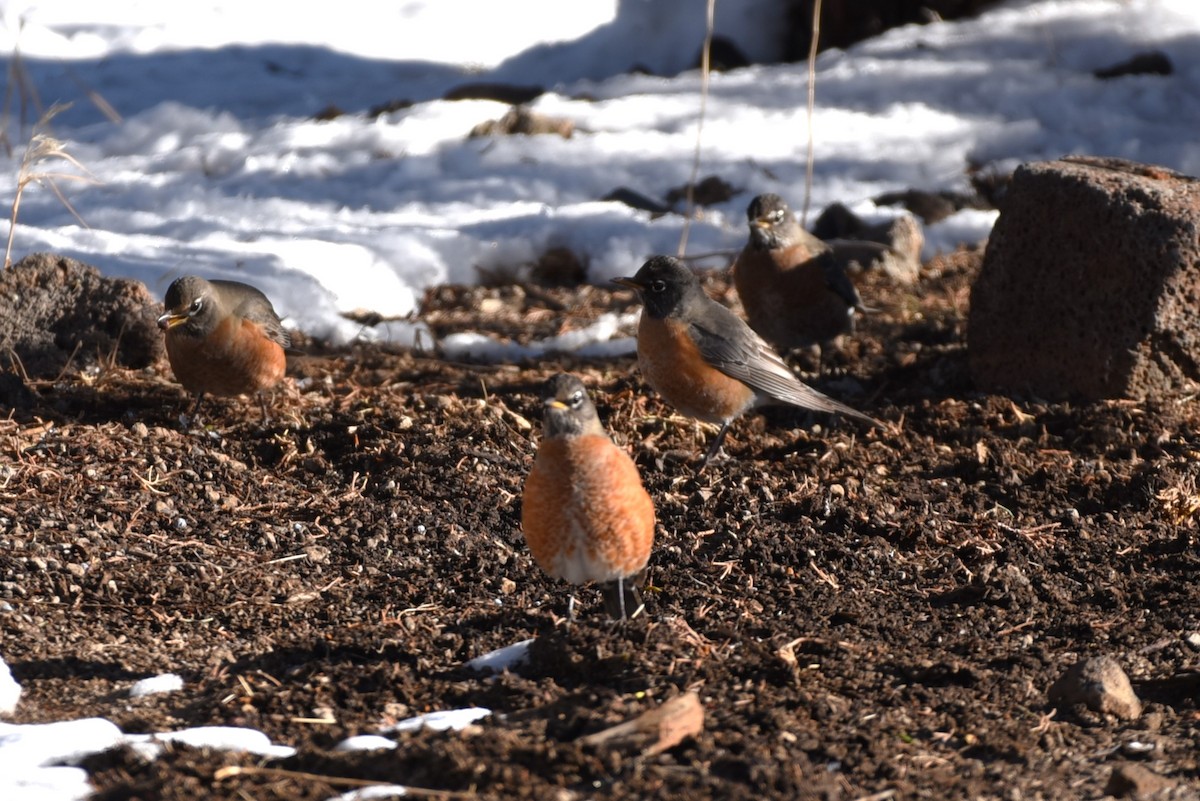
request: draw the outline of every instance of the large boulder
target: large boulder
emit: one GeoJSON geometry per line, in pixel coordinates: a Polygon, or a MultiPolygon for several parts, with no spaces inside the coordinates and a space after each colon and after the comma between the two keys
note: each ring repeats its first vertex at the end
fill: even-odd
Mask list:
{"type": "Polygon", "coordinates": [[[28,256],[0,274],[0,351],[7,355],[0,369],[8,367],[10,361],[31,378],[53,378],[68,368],[80,370],[92,365],[112,363],[136,369],[150,365],[163,354],[162,336],[155,323],[161,305],[140,281],[105,277],[94,267],[60,255],[40,253],[28,256]]]}
{"type": "Polygon", "coordinates": [[[1200,378],[1200,181],[1162,168],[1113,159],[1069,158],[1024,165],[1015,172],[987,246],[981,271],[972,289],[968,337],[969,361],[976,385],[990,391],[1031,393],[1046,399],[1140,398],[1190,390],[1200,378]]]}

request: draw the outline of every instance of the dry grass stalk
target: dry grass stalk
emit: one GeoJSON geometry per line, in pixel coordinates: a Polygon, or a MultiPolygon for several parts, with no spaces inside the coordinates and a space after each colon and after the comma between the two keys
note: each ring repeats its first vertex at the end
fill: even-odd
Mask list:
{"type": "Polygon", "coordinates": [[[706,11],[706,28],[701,57],[701,91],[698,126],[691,175],[686,187],[686,211],[677,255],[682,257],[685,252],[695,203],[694,199],[695,187],[699,171],[703,130],[706,113],[711,67],[710,55],[715,22],[715,0],[707,0],[706,11]]]}
{"type": "Polygon", "coordinates": [[[818,51],[822,0],[814,0],[808,61],[807,102],[806,114],[807,124],[807,147],[805,185],[805,191],[800,221],[802,225],[806,225],[808,212],[810,207],[815,161],[814,126],[813,122],[815,106],[816,59],[818,51]]]}
{"type": "Polygon", "coordinates": [[[45,131],[49,121],[67,107],[56,104],[49,109],[36,126],[23,155],[18,175],[17,187],[11,208],[9,234],[6,248],[4,264],[6,270],[12,267],[11,254],[21,199],[26,188],[33,183],[48,186],[65,208],[86,228],[85,223],[58,186],[57,181],[71,180],[92,183],[99,183],[84,166],[65,150],[65,145],[45,131]],[[60,172],[43,169],[47,163],[56,160],[66,162],[83,173],[60,172]]]}
{"type": "MultiPolygon", "coordinates": [[[[45,109],[32,79],[29,74],[18,46],[14,46],[13,52],[9,62],[3,106],[0,116],[0,140],[3,144],[8,156],[12,157],[13,147],[8,135],[10,117],[12,113],[14,97],[17,101],[20,128],[24,129],[27,114],[30,108],[36,109],[39,118],[45,117],[45,109]]],[[[20,22],[19,34],[26,21],[22,18],[20,22]]]]}

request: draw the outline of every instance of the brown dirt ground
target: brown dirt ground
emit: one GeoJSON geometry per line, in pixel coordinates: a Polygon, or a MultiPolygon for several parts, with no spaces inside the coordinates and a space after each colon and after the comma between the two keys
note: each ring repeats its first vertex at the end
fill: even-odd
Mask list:
{"type": "MultiPolygon", "coordinates": [[[[1200,655],[1186,640],[1200,629],[1196,404],[1189,400],[1055,404],[976,393],[965,366],[964,321],[977,258],[965,253],[927,265],[918,288],[867,287],[882,312],[867,317],[840,376],[816,382],[825,391],[895,425],[884,433],[783,408],[747,417],[730,432],[727,461],[696,476],[703,440],[642,385],[632,358],[595,362],[566,357],[518,366],[466,365],[370,345],[330,351],[313,344],[290,364],[291,384],[272,399],[273,420],[264,427],[254,402],[212,404],[201,429],[180,428],[187,402],[166,369],[105,372],[38,385],[39,407],[0,421],[0,594],[12,609],[0,615],[0,651],[25,689],[16,723],[103,715],[131,733],[218,723],[256,727],[299,753],[262,771],[215,775],[222,767],[260,765],[254,757],[179,747],[149,765],[120,750],[87,761],[99,799],[324,799],[351,788],[345,780],[381,780],[493,799],[652,798],[1099,798],[1116,766],[1135,761],[1176,783],[1175,798],[1200,787],[1200,655]],[[578,622],[562,626],[568,592],[536,570],[519,533],[520,491],[539,437],[538,383],[559,368],[583,375],[614,438],[632,449],[660,518],[645,617],[618,627],[605,621],[595,590],[581,590],[578,622]],[[1127,670],[1147,712],[1131,723],[1049,706],[1046,690],[1079,657],[1112,654],[1127,670]],[[580,737],[623,721],[691,689],[707,711],[704,732],[656,756],[580,743],[580,737]],[[335,743],[413,714],[475,704],[496,713],[463,733],[407,732],[394,752],[338,754],[335,743]],[[529,664],[493,679],[464,669],[466,659],[536,635],[529,664]],[[133,680],[167,670],[183,675],[184,691],[134,700],[124,696],[133,680]]],[[[468,327],[520,339],[553,333],[634,301],[625,291],[501,287],[431,291],[424,316],[438,333],[468,327]]],[[[711,276],[710,291],[728,299],[726,283],[711,276]]]]}

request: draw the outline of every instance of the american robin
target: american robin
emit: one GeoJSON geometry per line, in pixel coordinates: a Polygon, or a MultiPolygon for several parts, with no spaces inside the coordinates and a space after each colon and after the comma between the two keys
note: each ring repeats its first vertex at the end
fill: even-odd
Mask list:
{"type": "MultiPolygon", "coordinates": [[[[551,377],[544,386],[543,436],[522,494],[522,529],[535,562],[550,576],[577,585],[591,581],[604,582],[605,606],[611,616],[620,620],[637,614],[643,606],[636,585],[642,579],[654,539],[655,514],[653,504],[629,455],[608,437],[580,379],[562,372],[551,377]]],[[[568,608],[573,618],[574,598],[572,594],[568,608]]]]}
{"type": "Polygon", "coordinates": [[[826,396],[802,383],[774,350],[737,315],[705,294],[695,274],[678,260],[668,256],[656,256],[647,261],[632,278],[615,278],[617,283],[637,289],[644,305],[636,337],[639,366],[649,385],[685,415],[722,426],[700,465],[701,470],[717,452],[731,423],[749,409],[779,403],[820,411],[843,414],[880,428],[885,427],[880,422],[826,396]]]}
{"type": "Polygon", "coordinates": [[[286,364],[284,349],[290,341],[269,299],[257,288],[237,281],[215,280],[210,281],[194,276],[183,276],[169,285],[164,303],[167,312],[158,318],[158,325],[165,333],[165,345],[173,372],[186,390],[198,394],[190,415],[196,414],[205,395],[233,396],[245,393],[259,393],[274,386],[284,375],[286,364]]]}
{"type": "Polygon", "coordinates": [[[733,266],[734,285],[742,302],[750,327],[778,349],[817,348],[822,364],[828,351],[840,347],[843,336],[853,332],[856,312],[868,311],[847,272],[844,261],[839,259],[830,246],[804,229],[784,200],[776,194],[763,194],[754,198],[747,209],[749,239],[733,266]]]}

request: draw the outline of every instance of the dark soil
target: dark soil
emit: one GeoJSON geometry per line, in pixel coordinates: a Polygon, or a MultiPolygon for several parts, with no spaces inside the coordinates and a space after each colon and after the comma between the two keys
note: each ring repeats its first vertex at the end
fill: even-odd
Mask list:
{"type": "MultiPolygon", "coordinates": [[[[679,418],[643,385],[632,358],[594,363],[566,357],[520,366],[465,365],[371,345],[293,357],[290,383],[273,397],[267,425],[250,399],[210,404],[199,428],[180,426],[189,402],[165,369],[115,369],[35,385],[37,406],[0,421],[0,591],[0,651],[25,691],[15,723],[102,715],[132,733],[220,723],[256,727],[299,753],[281,762],[178,746],[151,764],[120,750],[87,761],[99,799],[326,799],[369,779],[492,799],[655,798],[1101,798],[1113,771],[1133,761],[1176,784],[1173,797],[1189,797],[1200,784],[1200,569],[1197,411],[1194,400],[1052,404],[976,393],[966,368],[965,318],[977,257],[965,253],[927,265],[917,289],[870,285],[862,293],[884,310],[866,318],[838,376],[813,382],[826,392],[894,425],[884,432],[784,408],[739,421],[725,445],[730,459],[695,474],[709,432],[679,418]],[[615,439],[631,449],[658,510],[659,533],[649,572],[646,615],[621,626],[607,622],[595,589],[580,590],[577,622],[564,625],[568,591],[535,568],[519,532],[520,492],[540,435],[538,384],[562,368],[582,375],[615,439]],[[1078,658],[1106,654],[1121,662],[1147,709],[1136,722],[1050,706],[1046,690],[1078,658]],[[656,756],[579,741],[693,689],[707,710],[704,731],[656,756]],[[339,741],[421,712],[477,705],[495,713],[462,733],[399,733],[396,751],[346,754],[332,750],[339,741]],[[493,678],[465,669],[467,659],[536,636],[527,665],[493,678]],[[186,678],[183,691],[140,699],[125,696],[133,680],[169,670],[186,678]]],[[[602,288],[536,289],[501,287],[432,291],[424,315],[435,332],[472,328],[518,339],[555,333],[635,300],[602,288]]],[[[715,276],[709,290],[730,300],[725,281],[715,276]]]]}

